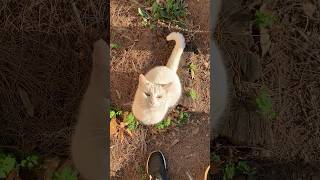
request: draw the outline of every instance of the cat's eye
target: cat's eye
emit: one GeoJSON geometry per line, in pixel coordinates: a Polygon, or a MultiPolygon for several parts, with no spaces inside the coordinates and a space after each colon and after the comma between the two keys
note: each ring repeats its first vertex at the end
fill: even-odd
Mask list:
{"type": "Polygon", "coordinates": [[[149,93],[145,93],[145,95],[149,97],[151,95],[149,93]]]}
{"type": "Polygon", "coordinates": [[[157,96],[158,99],[162,98],[162,96],[157,96]]]}

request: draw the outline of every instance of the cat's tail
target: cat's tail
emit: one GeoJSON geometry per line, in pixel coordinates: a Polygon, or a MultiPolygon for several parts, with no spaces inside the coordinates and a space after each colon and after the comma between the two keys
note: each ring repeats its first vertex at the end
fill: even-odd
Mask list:
{"type": "Polygon", "coordinates": [[[168,61],[166,66],[170,69],[174,71],[175,72],[177,71],[181,57],[182,54],[185,47],[185,41],[184,36],[180,33],[176,32],[172,32],[166,37],[167,41],[175,40],[176,42],[175,46],[168,61]]]}

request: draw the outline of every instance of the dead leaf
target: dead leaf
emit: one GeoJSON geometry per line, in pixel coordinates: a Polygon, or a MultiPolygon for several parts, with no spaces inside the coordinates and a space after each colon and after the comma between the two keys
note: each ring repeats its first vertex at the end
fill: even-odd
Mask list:
{"type": "Polygon", "coordinates": [[[121,138],[119,138],[121,142],[122,143],[124,139],[124,129],[120,129],[119,133],[119,137],[121,138]]]}
{"type": "Polygon", "coordinates": [[[264,57],[270,49],[271,45],[270,34],[269,36],[268,30],[264,28],[260,28],[260,44],[262,51],[262,55],[260,56],[264,57]]]}
{"type": "Polygon", "coordinates": [[[19,94],[23,104],[29,116],[30,115],[32,118],[34,114],[34,107],[30,100],[30,99],[26,91],[20,88],[18,88],[19,94]]]}
{"type": "Polygon", "coordinates": [[[316,5],[310,0],[304,0],[303,4],[303,8],[304,12],[307,16],[312,17],[316,9],[316,5]]]}
{"type": "Polygon", "coordinates": [[[194,70],[192,70],[190,71],[191,75],[191,78],[194,79],[195,78],[195,74],[194,70]]]}
{"type": "Polygon", "coordinates": [[[6,179],[7,180],[21,180],[21,177],[20,179],[19,175],[16,170],[12,170],[8,175],[6,179]]]}
{"type": "Polygon", "coordinates": [[[127,134],[131,137],[133,136],[132,132],[128,129],[126,129],[127,134]]]}
{"type": "Polygon", "coordinates": [[[117,95],[118,99],[121,99],[121,95],[118,90],[115,90],[117,95]]]}
{"type": "Polygon", "coordinates": [[[111,118],[110,125],[110,135],[115,135],[113,134],[117,133],[118,127],[118,123],[117,123],[115,118],[113,118],[112,120],[111,118]]]}
{"type": "Polygon", "coordinates": [[[189,172],[187,171],[186,170],[186,174],[189,180],[193,180],[193,178],[189,172]]]}

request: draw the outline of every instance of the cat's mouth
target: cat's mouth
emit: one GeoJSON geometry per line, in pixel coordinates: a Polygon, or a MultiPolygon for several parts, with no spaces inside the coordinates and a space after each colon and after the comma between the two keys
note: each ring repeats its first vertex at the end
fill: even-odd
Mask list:
{"type": "Polygon", "coordinates": [[[159,107],[158,105],[154,104],[149,104],[149,108],[151,109],[155,109],[159,107]]]}

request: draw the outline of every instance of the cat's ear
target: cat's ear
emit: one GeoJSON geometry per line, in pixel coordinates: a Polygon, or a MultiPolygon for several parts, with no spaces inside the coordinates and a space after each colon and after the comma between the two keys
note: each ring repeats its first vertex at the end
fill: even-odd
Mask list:
{"type": "Polygon", "coordinates": [[[139,77],[139,84],[147,84],[148,82],[148,81],[143,74],[140,74],[139,77]]]}
{"type": "Polygon", "coordinates": [[[170,83],[162,85],[162,86],[167,92],[172,91],[174,87],[172,82],[170,82],[170,83]]]}

